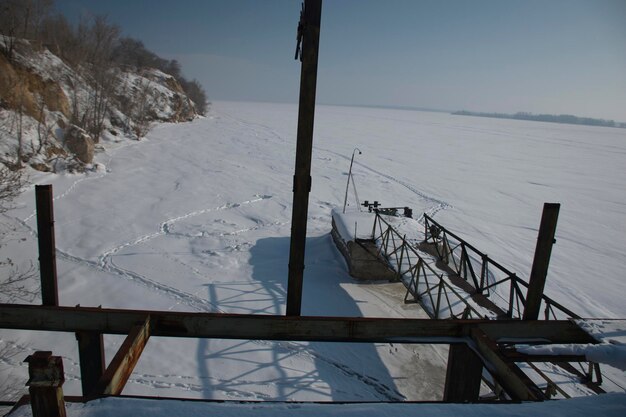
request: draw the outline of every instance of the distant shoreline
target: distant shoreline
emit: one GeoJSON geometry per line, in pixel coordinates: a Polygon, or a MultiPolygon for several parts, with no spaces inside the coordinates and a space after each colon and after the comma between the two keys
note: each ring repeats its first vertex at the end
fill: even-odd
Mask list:
{"type": "Polygon", "coordinates": [[[471,116],[482,117],[521,120],[537,121],[566,124],[609,127],[622,128],[626,128],[626,123],[614,122],[616,121],[595,118],[581,117],[570,115],[561,115],[535,114],[524,112],[519,112],[514,114],[496,113],[472,112],[463,110],[450,113],[454,115],[471,116]]]}

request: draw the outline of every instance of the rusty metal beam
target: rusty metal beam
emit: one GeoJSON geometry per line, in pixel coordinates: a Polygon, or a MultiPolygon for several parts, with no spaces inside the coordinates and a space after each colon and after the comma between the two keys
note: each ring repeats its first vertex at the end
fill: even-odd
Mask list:
{"type": "Polygon", "coordinates": [[[143,350],[147,343],[150,336],[150,316],[148,316],[142,324],[134,326],[131,330],[107,368],[98,383],[93,393],[95,395],[119,395],[122,391],[140,357],[143,350]]]}
{"type": "Polygon", "coordinates": [[[534,258],[530,275],[525,307],[523,317],[524,320],[537,320],[538,318],[551,255],[552,247],[555,242],[554,238],[555,234],[560,206],[558,203],[545,203],[540,224],[534,258]]]}
{"type": "Polygon", "coordinates": [[[503,356],[507,361],[514,362],[525,362],[529,363],[534,362],[587,362],[585,355],[544,355],[526,354],[519,352],[514,349],[502,349],[501,352],[503,356]]]}
{"type": "Polygon", "coordinates": [[[95,389],[98,382],[101,378],[105,369],[105,365],[103,341],[103,335],[99,332],[77,332],[76,337],[78,344],[81,378],[82,392],[84,396],[88,395],[95,389]]]}
{"type": "Polygon", "coordinates": [[[25,361],[29,363],[29,379],[26,384],[29,388],[31,406],[33,417],[65,417],[66,415],[64,396],[62,387],[65,382],[62,358],[58,356],[52,356],[52,352],[48,351],[37,351],[32,355],[28,356],[25,361]]]}
{"type": "Polygon", "coordinates": [[[295,317],[260,315],[250,315],[128,310],[80,307],[53,307],[30,305],[0,304],[0,328],[73,332],[82,331],[92,331],[107,334],[128,334],[133,326],[144,321],[147,316],[151,317],[151,336],[159,336],[256,340],[276,340],[346,342],[373,342],[438,343],[442,344],[463,343],[472,329],[479,328],[495,341],[502,342],[513,340],[517,343],[598,343],[572,321],[461,320],[325,317],[295,317]]]}
{"type": "Polygon", "coordinates": [[[36,204],[39,256],[42,298],[42,304],[48,306],[59,306],[57,280],[56,257],[54,225],[53,200],[53,194],[52,185],[35,185],[36,197],[36,204]]]}
{"type": "Polygon", "coordinates": [[[478,352],[482,357],[488,370],[500,384],[508,395],[514,400],[519,401],[542,401],[546,399],[544,394],[523,372],[515,363],[507,361],[505,357],[501,354],[499,348],[495,342],[489,338],[487,334],[480,329],[476,328],[471,330],[471,337],[476,346],[478,352]]]}
{"type": "Polygon", "coordinates": [[[289,266],[286,315],[290,316],[299,316],[301,311],[302,292],[309,194],[311,189],[311,167],[313,136],[316,88],[322,0],[305,0],[299,28],[302,37],[300,97],[299,106],[296,157],[293,190],[292,226],[291,231],[289,266]]]}

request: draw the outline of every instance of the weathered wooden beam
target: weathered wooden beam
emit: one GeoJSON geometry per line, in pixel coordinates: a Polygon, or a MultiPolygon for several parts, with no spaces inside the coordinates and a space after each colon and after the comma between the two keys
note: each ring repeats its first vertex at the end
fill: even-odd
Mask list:
{"type": "Polygon", "coordinates": [[[523,372],[515,363],[507,361],[505,357],[500,353],[499,348],[496,343],[487,336],[487,334],[480,329],[471,329],[471,337],[479,353],[485,361],[485,365],[489,371],[512,399],[518,401],[542,401],[546,399],[544,394],[523,372]]]}
{"type": "Polygon", "coordinates": [[[524,320],[537,320],[538,318],[551,255],[552,247],[555,241],[554,239],[560,206],[558,203],[545,203],[543,210],[531,272],[523,317],[524,320]]]}
{"type": "Polygon", "coordinates": [[[76,338],[78,342],[79,357],[81,377],[81,381],[83,396],[87,396],[95,389],[98,382],[104,373],[105,365],[103,341],[103,333],[90,331],[88,332],[83,331],[76,333],[76,338]]]}
{"type": "Polygon", "coordinates": [[[143,324],[134,326],[131,330],[102,376],[93,393],[95,395],[119,395],[122,391],[140,357],[143,350],[147,343],[150,336],[150,318],[148,315],[143,324]]]}
{"type": "Polygon", "coordinates": [[[128,334],[133,326],[144,321],[147,316],[151,317],[152,336],[257,340],[288,340],[299,341],[430,343],[464,343],[471,329],[479,328],[495,341],[503,342],[513,340],[517,343],[598,343],[573,322],[568,321],[470,320],[446,320],[391,318],[305,317],[296,317],[261,315],[249,315],[128,310],[81,307],[55,307],[9,304],[0,304],[0,328],[75,332],[80,331],[92,331],[107,334],[128,334]]]}
{"type": "Polygon", "coordinates": [[[293,200],[288,282],[286,314],[290,316],[299,316],[301,312],[301,307],[308,208],[309,195],[311,188],[311,167],[316,89],[320,27],[322,0],[305,0],[299,28],[302,39],[300,92],[297,137],[295,169],[293,189],[293,200]]]}
{"type": "Polygon", "coordinates": [[[482,360],[478,357],[474,351],[465,344],[455,344],[450,346],[448,359],[443,401],[460,403],[467,402],[476,402],[479,398],[483,366],[482,360]]]}
{"type": "Polygon", "coordinates": [[[40,271],[42,298],[42,304],[48,306],[59,306],[57,280],[56,257],[54,225],[53,200],[53,196],[52,185],[36,185],[36,206],[40,271]]]}

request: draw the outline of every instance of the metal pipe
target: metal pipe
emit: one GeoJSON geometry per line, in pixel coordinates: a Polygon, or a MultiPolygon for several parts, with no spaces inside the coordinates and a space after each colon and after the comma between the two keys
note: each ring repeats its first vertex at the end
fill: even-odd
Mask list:
{"type": "MultiPolygon", "coordinates": [[[[349,189],[350,179],[352,175],[351,173],[354,159],[355,153],[357,150],[361,155],[362,153],[359,148],[355,147],[352,154],[349,170],[346,188],[343,207],[343,213],[345,214],[347,202],[348,191],[349,189]]],[[[355,194],[356,192],[356,187],[355,189],[355,194]]]]}

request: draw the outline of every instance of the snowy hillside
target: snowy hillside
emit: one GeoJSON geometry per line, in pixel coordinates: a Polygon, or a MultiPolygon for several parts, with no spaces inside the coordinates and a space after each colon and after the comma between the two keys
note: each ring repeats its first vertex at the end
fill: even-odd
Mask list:
{"type": "MultiPolygon", "coordinates": [[[[174,77],[155,69],[145,68],[140,70],[120,67],[110,67],[100,81],[93,78],[89,73],[76,70],[39,43],[16,39],[11,61],[0,53],[0,161],[9,167],[25,164],[42,171],[82,170],[91,167],[94,151],[102,149],[98,142],[119,142],[143,137],[154,122],[173,122],[190,121],[197,116],[194,104],[185,94],[181,86],[174,77]],[[72,124],[79,126],[83,130],[77,130],[72,124]]],[[[3,36],[0,40],[0,49],[7,40],[3,36]]]]}
{"type": "MultiPolygon", "coordinates": [[[[453,116],[448,114],[364,108],[318,106],[316,119],[303,303],[304,315],[427,317],[416,305],[403,304],[404,288],[400,283],[359,284],[352,279],[330,236],[331,209],[343,203],[348,167],[355,146],[364,152],[356,156],[353,173],[361,200],[380,200],[384,205],[412,207],[415,217],[426,212],[523,278],[529,275],[543,202],[562,203],[546,293],[582,316],[626,317],[623,296],[626,292],[623,268],[626,263],[626,132],[618,129],[453,116]]],[[[61,305],[264,314],[284,314],[285,304],[297,114],[296,104],[217,103],[207,118],[183,124],[157,125],[142,142],[111,143],[95,158],[105,169],[84,174],[32,174],[33,183],[54,185],[57,253],[61,305]]],[[[135,394],[225,399],[328,400],[332,401],[441,399],[447,348],[409,345],[302,343],[151,338],[124,392],[135,394]]],[[[78,361],[74,336],[3,330],[0,343],[3,391],[24,385],[27,373],[22,360],[36,350],[50,350],[64,357],[67,395],[80,393],[78,361]]],[[[3,219],[16,228],[1,257],[11,256],[20,267],[37,262],[33,188],[19,197],[19,206],[3,219]]],[[[123,338],[106,336],[107,358],[111,357],[123,338]]],[[[624,390],[624,372],[615,370],[607,376],[616,381],[613,390],[624,390]]]]}

